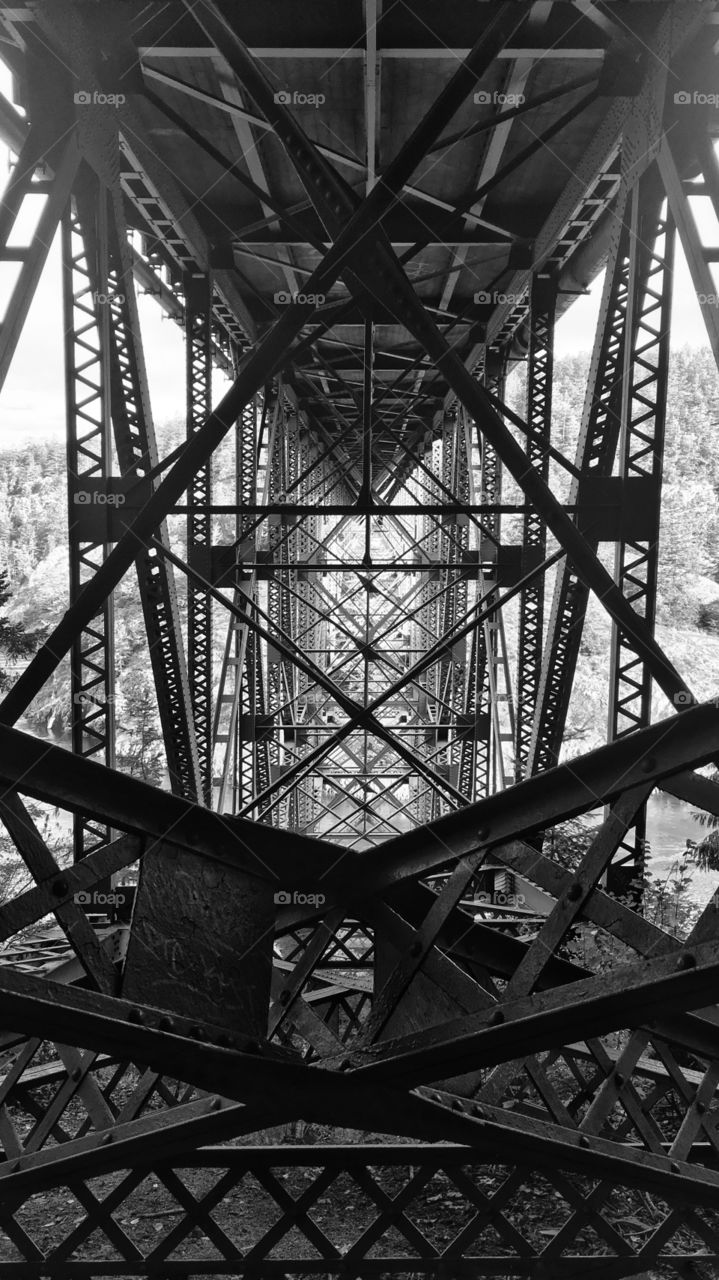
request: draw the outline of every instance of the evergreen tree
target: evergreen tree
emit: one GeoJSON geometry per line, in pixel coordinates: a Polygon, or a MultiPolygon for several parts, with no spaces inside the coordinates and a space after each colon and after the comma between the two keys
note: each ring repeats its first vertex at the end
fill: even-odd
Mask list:
{"type": "Polygon", "coordinates": [[[152,785],[161,785],[164,768],[164,751],[154,691],[148,677],[136,674],[131,685],[125,689],[120,710],[119,737],[117,757],[117,768],[152,785]]]}
{"type": "MultiPolygon", "coordinates": [[[[38,631],[28,631],[22,623],[14,622],[2,611],[11,599],[11,593],[8,574],[5,570],[0,570],[0,659],[12,662],[30,657],[42,641],[42,633],[38,631]]],[[[12,682],[11,674],[0,665],[0,691],[6,691],[12,682]]]]}

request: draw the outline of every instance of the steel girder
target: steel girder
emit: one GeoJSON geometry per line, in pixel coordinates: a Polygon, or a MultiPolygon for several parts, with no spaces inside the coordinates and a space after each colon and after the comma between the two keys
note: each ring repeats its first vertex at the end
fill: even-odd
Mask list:
{"type": "MultiPolygon", "coordinates": [[[[213,727],[213,786],[219,788],[214,806],[218,812],[235,812],[248,802],[255,790],[255,773],[254,760],[256,735],[251,729],[257,706],[251,681],[255,658],[255,637],[234,615],[227,620],[227,630],[215,704],[213,727]]],[[[236,543],[239,547],[252,527],[251,520],[240,515],[240,510],[250,505],[256,497],[257,477],[259,468],[258,403],[253,400],[238,420],[235,433],[235,496],[237,511],[235,522],[236,543]]],[[[236,585],[233,595],[234,604],[239,607],[242,592],[251,597],[254,589],[254,575],[236,585]]],[[[267,406],[265,401],[260,426],[265,422],[267,406]]]]}
{"type": "MultiPolygon", "coordinates": [[[[69,516],[70,602],[71,606],[108,553],[105,520],[97,519],[95,532],[83,529],[82,509],[107,488],[111,467],[110,379],[110,290],[107,228],[109,199],[103,190],[95,189],[93,202],[96,224],[84,239],[82,226],[74,210],[68,210],[62,227],[65,354],[68,423],[67,459],[69,516]]],[[[110,596],[74,642],[71,658],[72,750],[81,756],[98,756],[104,764],[114,765],[115,733],[114,604],[110,596]]],[[[81,858],[109,840],[110,830],[76,815],[74,827],[75,858],[81,858]]]]}
{"type": "MultiPolygon", "coordinates": [[[[290,149],[334,246],[308,280],[327,294],[344,266],[363,332],[361,382],[349,362],[330,364],[318,337],[332,326],[320,315],[313,346],[305,327],[314,308],[296,302],[237,367],[237,385],[191,441],[126,531],[113,524],[115,549],[2,708],[6,727],[137,556],[137,541],[227,615],[227,641],[214,722],[199,742],[206,769],[215,745],[218,814],[78,758],[1,728],[0,779],[125,834],[65,872],[45,861],[9,806],[3,818],[38,883],[0,911],[0,933],[8,939],[52,910],[90,979],[130,932],[128,956],[99,994],[63,984],[47,967],[63,932],[33,952],[18,945],[0,971],[0,1005],[16,1039],[0,1094],[6,1163],[0,1171],[0,1226],[22,1261],[0,1253],[0,1274],[176,1271],[362,1273],[577,1274],[630,1275],[660,1259],[682,1273],[715,1265],[717,1017],[710,1003],[716,983],[715,905],[682,942],[615,901],[598,886],[656,782],[716,804],[711,782],[687,771],[717,757],[719,724],[712,704],[629,733],[597,752],[498,793],[509,717],[499,712],[503,611],[511,599],[541,598],[543,565],[521,576],[501,540],[501,466],[520,480],[526,452],[513,446],[502,402],[478,393],[396,269],[394,257],[372,223],[436,140],[474,80],[462,71],[358,212],[318,151],[271,99],[244,51],[230,39],[225,49],[253,99],[290,149]],[[233,546],[211,546],[201,575],[156,534],[238,423],[236,534],[233,546]],[[405,1146],[256,1150],[246,1136],[295,1119],[408,1137],[405,1146]],[[99,929],[104,961],[74,900],[135,859],[142,867],[133,923],[99,929]],[[571,873],[531,844],[545,827],[609,802],[612,807],[571,873]],[[71,1186],[84,1218],[48,1244],[27,1219],[27,1194],[71,1186]],[[422,339],[435,367],[413,348],[391,390],[382,382],[377,314],[386,290],[394,322],[422,339]],[[597,929],[624,951],[609,980],[558,954],[573,930],[597,929]],[[181,1219],[150,1246],[134,1234],[130,1215],[153,1176],[181,1219]],[[322,1197],[344,1177],[358,1201],[356,1234],[323,1218],[322,1197]],[[531,900],[529,936],[490,912],[514,886],[531,900]],[[261,1190],[243,1241],[234,1234],[229,1196],[254,1180],[261,1190]],[[243,984],[259,991],[253,1034],[218,996],[243,984]],[[540,1186],[552,1236],[546,1241],[518,1207],[540,1186]],[[166,958],[143,988],[135,955],[154,936],[166,958]],[[421,400],[437,391],[438,369],[459,401],[435,421],[421,400]],[[433,1232],[433,1196],[463,1204],[452,1230],[433,1232]],[[39,1063],[37,1030],[73,1041],[39,1063]],[[620,1198],[645,1237],[641,1244],[620,1216],[620,1198]],[[480,719],[493,714],[494,760],[480,719]],[[187,941],[203,910],[212,928],[187,941]],[[102,1258],[92,1257],[91,1231],[103,1233],[102,1258]],[[320,1170],[301,1185],[295,1171],[320,1170]],[[91,1180],[112,1174],[110,1191],[91,1180]]],[[[561,543],[557,564],[600,591],[607,584],[578,500],[564,509],[530,473],[520,514],[549,525],[561,543]]],[[[207,271],[170,223],[149,175],[123,178],[128,210],[146,205],[165,265],[207,271]]],[[[610,611],[655,677],[663,656],[614,591],[610,611]]],[[[525,15],[506,5],[469,62],[476,73],[525,15]]],[[[494,393],[509,350],[501,344],[484,368],[484,385],[494,393]]],[[[227,316],[221,353],[235,357],[239,338],[227,316]]],[[[606,165],[583,193],[613,192],[606,165]]],[[[224,39],[227,30],[210,4],[202,17],[224,39]]],[[[553,243],[560,268],[575,231],[553,243]]],[[[124,146],[149,156],[137,116],[138,136],[124,146]]],[[[534,360],[545,358],[547,333],[535,334],[534,360]]],[[[205,491],[201,514],[207,531],[215,511],[205,491]]],[[[548,397],[532,396],[545,431],[548,397]]],[[[531,24],[554,18],[557,5],[531,15],[531,24]]],[[[367,67],[367,104],[379,86],[367,67]]],[[[594,373],[607,388],[609,358],[594,373]]],[[[177,276],[165,303],[177,306],[177,276]]],[[[190,662],[207,656],[191,641],[190,662]]]]}
{"type": "MultiPolygon", "coordinates": [[[[206,804],[212,802],[212,601],[202,585],[188,583],[188,627],[189,675],[203,796],[206,804]]],[[[202,275],[187,274],[184,281],[185,311],[187,434],[189,438],[199,429],[211,411],[211,278],[202,275]]],[[[206,574],[212,543],[212,517],[209,510],[212,500],[212,463],[211,459],[195,475],[188,495],[187,558],[206,574]]]]}
{"type": "MultiPolygon", "coordinates": [[[[112,190],[110,233],[111,324],[113,343],[111,354],[111,402],[116,454],[124,486],[138,486],[142,492],[159,461],[143,350],[139,337],[139,318],[132,280],[132,269],[127,232],[119,189],[115,184],[112,190]]],[[[197,742],[193,724],[187,668],[175,584],[168,566],[150,549],[140,548],[136,560],[136,569],[170,784],[173,791],[194,800],[202,795],[197,742]]],[[[158,531],[161,542],[168,542],[167,524],[163,521],[158,531]]]]}
{"type": "MultiPolygon", "coordinates": [[[[628,499],[635,493],[634,503],[639,525],[616,541],[615,576],[635,608],[652,626],[655,618],[659,548],[659,519],[669,363],[670,320],[674,251],[674,230],[670,214],[663,215],[664,191],[658,172],[651,167],[632,193],[630,280],[627,321],[631,338],[625,344],[619,471],[628,499]],[[639,262],[633,270],[632,258],[636,256],[639,262]]],[[[609,735],[612,739],[650,722],[652,681],[625,635],[613,629],[610,674],[609,735]]],[[[630,835],[626,837],[613,863],[609,882],[617,892],[626,891],[627,881],[641,877],[645,868],[645,810],[640,806],[630,835]]]]}
{"type": "Polygon", "coordinates": [[[0,386],[4,383],[39,280],[73,185],[81,158],[74,133],[65,139],[62,149],[54,156],[52,170],[46,163],[47,150],[42,139],[30,129],[21,147],[3,196],[0,230],[0,260],[7,265],[20,263],[20,267],[12,292],[6,303],[0,337],[0,386]],[[42,211],[29,246],[21,248],[11,246],[8,242],[19,214],[30,205],[28,197],[44,196],[42,211]]]}
{"type": "MultiPolygon", "coordinates": [[[[488,794],[506,785],[509,775],[509,760],[505,761],[504,746],[514,740],[516,717],[513,691],[507,679],[503,691],[506,705],[500,706],[501,691],[499,676],[502,657],[506,663],[502,613],[498,609],[488,617],[480,644],[483,658],[482,691],[480,697],[480,711],[489,717],[486,736],[482,739],[478,754],[477,784],[479,793],[488,794]]],[[[502,503],[502,467],[494,447],[481,436],[478,425],[474,424],[481,461],[481,495],[490,507],[502,503]]],[[[503,399],[506,374],[506,359],[487,347],[483,361],[485,386],[493,394],[503,399]]],[[[498,561],[502,526],[501,515],[497,513],[489,516],[486,527],[494,559],[498,561]]],[[[496,603],[496,595],[489,594],[489,603],[496,603]]]]}
{"type": "MultiPolygon", "coordinates": [[[[546,483],[549,477],[549,449],[551,438],[552,381],[556,279],[548,273],[535,276],[532,284],[529,319],[530,331],[527,378],[527,456],[529,464],[537,470],[546,483]]],[[[520,614],[518,644],[519,659],[516,690],[516,733],[515,772],[519,779],[526,771],[533,715],[537,700],[542,658],[545,583],[541,580],[525,588],[520,599],[520,614]]],[[[524,518],[523,543],[526,553],[535,548],[543,559],[546,553],[546,531],[540,516],[530,512],[524,518]]]]}
{"type": "MultiPolygon", "coordinates": [[[[103,300],[98,308],[110,331],[106,334],[110,404],[115,450],[122,479],[118,490],[124,504],[137,502],[137,493],[143,494],[159,461],[142,348],[139,338],[139,319],[132,281],[132,268],[125,219],[118,185],[114,182],[108,192],[105,223],[100,234],[94,234],[93,202],[88,193],[96,179],[85,165],[83,185],[77,196],[84,213],[83,234],[90,247],[92,297],[103,300]],[[107,263],[107,279],[102,281],[93,265],[103,254],[107,263]]],[[[192,723],[188,681],[175,588],[171,573],[151,549],[137,548],[136,569],[171,786],[178,793],[194,799],[200,794],[197,740],[192,723]]],[[[106,473],[99,489],[94,486],[88,497],[97,502],[112,494],[113,484],[106,473]]],[[[90,150],[86,159],[97,165],[97,147],[90,150]]],[[[164,543],[169,539],[164,521],[158,534],[164,543]]],[[[102,714],[102,699],[95,698],[94,715],[102,714]]],[[[74,511],[76,529],[83,512],[74,511]]],[[[106,705],[112,714],[112,697],[106,705]]]]}
{"type": "MultiPolygon", "coordinates": [[[[569,498],[571,503],[580,502],[582,480],[611,477],[620,429],[620,402],[628,292],[629,248],[629,223],[623,220],[623,205],[621,201],[617,208],[586,394],[569,498]]],[[[529,762],[532,772],[557,762],[563,737],[589,593],[570,562],[566,560],[557,570],[535,711],[529,762]]],[[[599,530],[587,529],[587,536],[596,548],[599,543],[599,530]]]]}

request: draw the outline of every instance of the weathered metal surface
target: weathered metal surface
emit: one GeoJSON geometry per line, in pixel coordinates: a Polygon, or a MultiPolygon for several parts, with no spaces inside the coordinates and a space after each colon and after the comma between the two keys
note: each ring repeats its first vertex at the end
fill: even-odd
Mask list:
{"type": "Polygon", "coordinates": [[[273,927],[275,908],[271,886],[228,866],[167,845],[148,850],[143,857],[122,989],[124,999],[142,1001],[250,1034],[265,1035],[270,982],[273,927]]]}

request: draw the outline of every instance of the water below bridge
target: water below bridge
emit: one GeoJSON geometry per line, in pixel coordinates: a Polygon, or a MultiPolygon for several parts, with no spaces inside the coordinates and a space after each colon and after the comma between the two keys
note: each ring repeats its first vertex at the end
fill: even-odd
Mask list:
{"type": "MultiPolygon", "coordinates": [[[[688,839],[699,842],[708,832],[693,815],[693,807],[678,799],[660,791],[654,791],[647,805],[647,838],[649,845],[649,869],[656,880],[669,876],[673,865],[680,861],[688,839]]],[[[690,868],[692,878],[689,895],[693,900],[704,904],[719,883],[719,872],[703,872],[694,867],[690,868]]]]}

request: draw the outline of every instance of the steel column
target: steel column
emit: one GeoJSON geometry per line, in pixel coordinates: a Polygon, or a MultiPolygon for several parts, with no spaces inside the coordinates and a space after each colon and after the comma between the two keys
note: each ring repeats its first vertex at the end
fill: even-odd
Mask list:
{"type": "MultiPolygon", "coordinates": [[[[554,318],[556,302],[556,280],[546,274],[536,274],[532,282],[529,319],[530,335],[527,381],[527,460],[547,484],[549,477],[549,450],[551,435],[554,318]]],[[[518,780],[526,774],[532,727],[539,689],[543,644],[545,583],[542,579],[525,588],[520,598],[520,615],[518,645],[518,669],[516,689],[516,726],[515,775],[518,780]]],[[[543,559],[546,551],[546,528],[539,513],[531,512],[524,517],[523,544],[525,551],[536,548],[543,559]]]]}
{"type": "MultiPolygon", "coordinates": [[[[104,505],[93,509],[94,534],[83,527],[82,514],[98,496],[103,497],[112,468],[110,406],[110,310],[108,244],[108,210],[106,193],[95,184],[95,227],[82,227],[74,208],[64,216],[62,231],[67,426],[67,459],[69,487],[70,606],[109,554],[104,505]],[[87,487],[85,481],[100,482],[100,489],[87,487]]],[[[84,757],[99,757],[103,764],[115,765],[115,671],[113,637],[113,603],[110,595],[73,642],[71,657],[72,751],[84,757]]],[[[76,860],[90,854],[111,840],[111,828],[79,813],[74,822],[74,848],[76,860]]],[[[85,172],[85,181],[92,181],[91,175],[85,172]]]]}
{"type": "MultiPolygon", "coordinates": [[[[578,474],[572,481],[569,493],[570,505],[580,502],[589,482],[611,476],[619,434],[624,343],[627,319],[630,231],[629,222],[622,218],[623,205],[621,201],[617,207],[593,352],[590,367],[574,466],[578,474]]],[[[557,762],[564,733],[589,591],[569,560],[558,567],[549,619],[528,761],[530,772],[549,767],[557,762]]],[[[585,534],[594,549],[598,547],[601,530],[589,521],[585,534]]]]}
{"type": "MultiPolygon", "coordinates": [[[[627,494],[627,503],[635,507],[636,527],[617,541],[614,576],[629,601],[650,629],[654,627],[658,568],[660,505],[669,361],[669,331],[674,255],[674,227],[670,216],[661,213],[664,197],[657,168],[649,169],[632,193],[629,310],[631,337],[625,346],[619,474],[627,494]]],[[[652,675],[628,636],[615,625],[612,634],[608,736],[611,741],[649,723],[651,718],[652,675]]],[[[625,838],[608,872],[607,885],[618,893],[642,893],[637,881],[644,873],[646,821],[643,807],[631,832],[625,838]]]]}
{"type": "MultiPolygon", "coordinates": [[[[212,604],[206,592],[195,583],[188,583],[188,632],[189,678],[203,796],[206,804],[212,803],[212,604]]],[[[186,347],[187,434],[189,440],[199,430],[211,412],[211,282],[208,276],[187,273],[184,279],[186,347]]],[[[188,496],[187,546],[189,560],[206,572],[212,543],[212,519],[207,510],[212,500],[212,463],[211,459],[194,474],[188,496]]]]}

